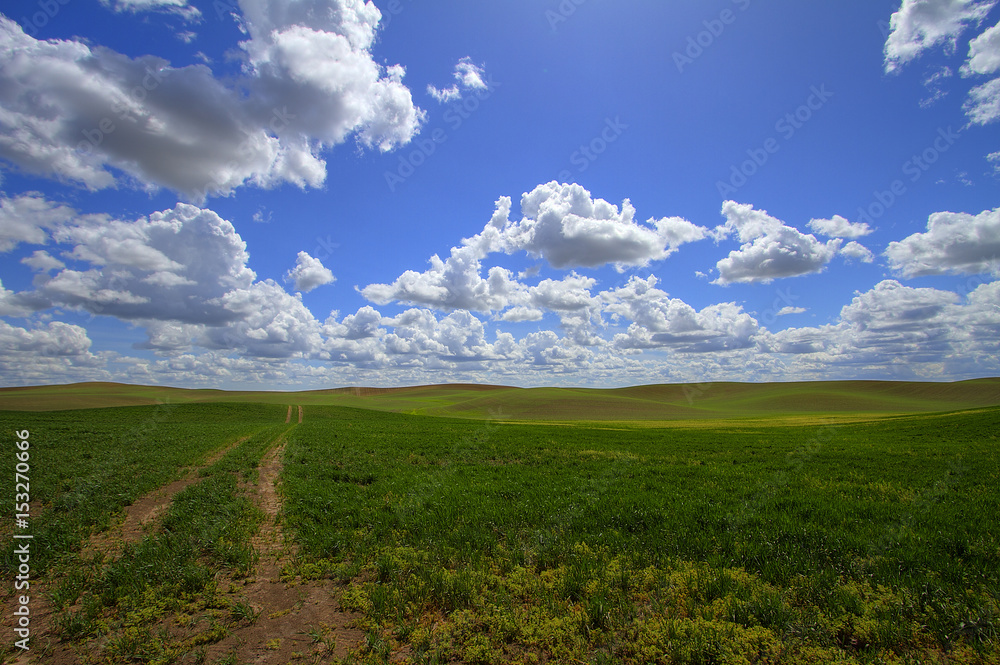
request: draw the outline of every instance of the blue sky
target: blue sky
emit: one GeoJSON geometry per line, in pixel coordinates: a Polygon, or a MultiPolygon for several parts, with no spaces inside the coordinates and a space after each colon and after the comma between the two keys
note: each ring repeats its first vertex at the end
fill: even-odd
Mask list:
{"type": "Polygon", "coordinates": [[[986,0],[897,0],[884,2],[523,0],[500,3],[318,0],[15,0],[4,5],[0,31],[0,385],[106,380],[170,385],[283,389],[470,381],[525,385],[619,386],[639,383],[869,378],[951,380],[1000,374],[1000,286],[996,280],[1000,245],[1000,7],[986,0]]]}

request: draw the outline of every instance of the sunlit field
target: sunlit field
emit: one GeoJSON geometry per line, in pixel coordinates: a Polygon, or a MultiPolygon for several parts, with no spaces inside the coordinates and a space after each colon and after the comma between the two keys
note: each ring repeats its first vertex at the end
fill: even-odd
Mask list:
{"type": "MultiPolygon", "coordinates": [[[[288,406],[308,401],[289,393],[284,404],[218,402],[37,412],[0,411],[3,431],[32,430],[32,582],[44,596],[45,614],[37,617],[30,662],[163,663],[321,662],[326,663],[876,663],[988,663],[1000,660],[1000,496],[997,434],[1000,406],[901,416],[849,411],[778,413],[676,421],[532,422],[507,416],[512,404],[480,406],[485,416],[465,419],[329,405],[288,406]],[[134,509],[166,486],[176,489],[130,531],[134,509]]],[[[14,491],[13,458],[6,456],[0,486],[9,512],[14,491]]],[[[9,579],[17,569],[7,525],[3,564],[9,579]]],[[[7,639],[5,655],[18,655],[7,639]]]]}
{"type": "Polygon", "coordinates": [[[366,654],[376,662],[408,645],[416,662],[644,662],[861,662],[898,657],[976,659],[995,655],[1000,562],[997,409],[837,426],[614,430],[464,422],[325,408],[292,433],[285,463],[286,519],[302,548],[301,574],[337,576],[347,584],[347,605],[363,614],[368,637],[366,654]]]}

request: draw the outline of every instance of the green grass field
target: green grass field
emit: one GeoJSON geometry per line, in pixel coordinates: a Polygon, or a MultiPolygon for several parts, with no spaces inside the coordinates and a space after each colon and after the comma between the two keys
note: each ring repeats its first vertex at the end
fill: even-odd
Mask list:
{"type": "Polygon", "coordinates": [[[1000,409],[825,427],[773,427],[608,430],[521,424],[498,425],[327,408],[293,431],[286,460],[287,519],[304,549],[303,570],[350,580],[350,606],[364,613],[371,655],[393,653],[407,644],[420,662],[541,662],[552,656],[563,662],[876,662],[910,654],[918,663],[946,654],[973,662],[996,657],[1000,559],[1000,467],[996,435],[1000,409]]]}
{"type": "MultiPolygon", "coordinates": [[[[283,578],[301,591],[330,583],[359,638],[334,656],[329,628],[302,625],[290,632],[315,636],[316,650],[265,662],[342,663],[992,663],[1000,660],[1000,507],[997,379],[953,384],[850,383],[636,387],[610,391],[449,387],[283,394],[233,395],[139,387],[86,385],[0,392],[5,409],[33,395],[40,410],[0,411],[2,430],[31,429],[34,565],[53,610],[52,632],[33,662],[256,663],[221,648],[267,617],[266,606],[240,591],[260,563],[253,541],[263,519],[253,499],[259,461],[282,440],[280,521],[290,551],[283,578]],[[202,480],[179,492],[148,533],[114,551],[94,552],[87,544],[94,534],[111,533],[124,507],[152,490],[193,472],[202,480]],[[157,398],[175,399],[178,405],[81,408],[86,404],[157,398]],[[305,404],[305,420],[297,425],[288,404],[305,404]],[[77,410],[43,411],[60,402],[77,410]],[[79,661],[55,658],[75,652],[79,661]]],[[[13,513],[13,457],[0,463],[3,505],[13,513]]],[[[3,568],[13,574],[11,546],[4,548],[3,568]]],[[[290,635],[273,635],[265,655],[290,635]]]]}

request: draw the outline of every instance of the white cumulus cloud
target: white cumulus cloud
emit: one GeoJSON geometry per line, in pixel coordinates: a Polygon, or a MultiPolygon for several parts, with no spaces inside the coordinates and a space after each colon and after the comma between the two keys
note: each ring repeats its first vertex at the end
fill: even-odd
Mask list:
{"type": "MultiPolygon", "coordinates": [[[[54,307],[76,308],[97,315],[114,317],[145,328],[149,339],[141,346],[169,356],[186,353],[194,347],[265,359],[313,358],[323,355],[324,340],[320,324],[303,304],[299,295],[291,295],[272,280],[259,281],[247,265],[246,245],[231,223],[210,210],[179,202],[174,208],[133,220],[117,220],[101,216],[78,216],[49,230],[49,242],[63,248],[61,261],[45,253],[35,253],[28,261],[42,271],[34,278],[35,290],[16,293],[3,291],[0,311],[13,316],[54,307]]],[[[326,277],[314,263],[300,260],[299,282],[323,281],[326,277]]]]}
{"type": "Polygon", "coordinates": [[[1000,77],[971,89],[964,108],[972,123],[984,125],[1000,119],[1000,77]]]}
{"type": "Polygon", "coordinates": [[[874,230],[866,223],[862,222],[852,223],[845,218],[839,215],[835,215],[829,219],[812,219],[807,226],[815,232],[828,237],[853,239],[871,234],[874,230]]]}
{"type": "Polygon", "coordinates": [[[201,19],[201,12],[195,7],[190,5],[187,0],[113,0],[101,0],[101,4],[107,7],[111,7],[117,12],[130,12],[135,13],[151,11],[170,13],[178,15],[189,21],[197,21],[201,19]]]}
{"type": "Polygon", "coordinates": [[[997,273],[1000,257],[1000,208],[974,215],[963,213],[940,212],[932,214],[929,218],[926,232],[914,234],[900,241],[890,243],[886,251],[891,269],[907,277],[956,273],[997,273]]]}
{"type": "Polygon", "coordinates": [[[440,320],[430,310],[410,309],[395,317],[384,321],[394,329],[385,338],[386,352],[392,355],[413,357],[422,356],[438,362],[474,362],[484,360],[493,356],[492,346],[486,341],[484,323],[468,311],[452,312],[440,320]]]}
{"type": "Polygon", "coordinates": [[[541,309],[524,306],[517,306],[509,309],[502,314],[502,320],[510,322],[539,321],[543,319],[544,313],[541,309]]]}
{"type": "Polygon", "coordinates": [[[58,227],[53,233],[54,242],[72,247],[62,255],[74,263],[38,284],[38,293],[56,305],[81,308],[94,314],[112,315],[126,320],[149,319],[220,325],[235,318],[219,300],[232,289],[248,289],[256,276],[247,266],[246,245],[230,223],[212,211],[181,203],[172,209],[154,213],[134,221],[105,219],[58,227]]]}
{"type": "Polygon", "coordinates": [[[994,1],[962,0],[903,0],[900,9],[891,16],[890,23],[891,30],[884,47],[886,72],[892,72],[918,57],[926,50],[942,44],[954,49],[956,38],[971,24],[980,22],[994,6],[994,1]]]}
{"type": "Polygon", "coordinates": [[[985,159],[992,165],[994,174],[996,175],[1000,175],[1000,151],[989,154],[985,159]]]}
{"type": "Polygon", "coordinates": [[[840,254],[851,259],[859,260],[864,263],[874,263],[874,254],[866,247],[855,241],[851,241],[845,245],[840,250],[840,254]]]}
{"type": "Polygon", "coordinates": [[[435,254],[430,260],[430,268],[424,272],[406,271],[390,284],[374,284],[364,287],[361,292],[364,297],[379,305],[395,301],[428,306],[443,310],[464,309],[482,312],[503,310],[524,291],[524,287],[514,280],[509,270],[497,266],[490,268],[486,278],[482,277],[481,251],[474,246],[464,245],[452,249],[451,255],[444,261],[435,254]]]}
{"type": "Polygon", "coordinates": [[[546,259],[555,268],[594,267],[612,264],[619,268],[645,266],[650,262],[664,259],[674,253],[681,245],[703,239],[709,234],[707,230],[679,217],[650,219],[644,224],[634,222],[635,209],[627,198],[620,208],[604,200],[592,198],[590,192],[577,184],[561,184],[553,181],[539,186],[522,196],[521,205],[522,220],[505,226],[503,234],[508,251],[523,250],[546,259]]]}
{"type": "MultiPolygon", "coordinates": [[[[968,60],[961,70],[964,76],[995,74],[1000,68],[1000,22],[981,34],[970,42],[968,60]]],[[[997,120],[1000,116],[1000,77],[972,88],[965,105],[965,111],[973,123],[984,125],[997,120]]]]}
{"type": "Polygon", "coordinates": [[[894,280],[884,280],[867,292],[856,294],[851,303],[843,307],[837,323],[811,328],[794,328],[767,335],[761,346],[764,352],[787,355],[790,360],[789,370],[811,377],[838,375],[847,378],[860,376],[937,379],[959,376],[980,376],[998,370],[997,354],[1000,349],[1000,282],[981,283],[963,300],[957,293],[930,288],[909,288],[894,280]]]}
{"type": "Polygon", "coordinates": [[[66,206],[51,202],[39,194],[25,194],[15,198],[0,198],[0,253],[10,252],[21,243],[36,244],[45,244],[48,238],[48,230],[67,222],[74,217],[75,211],[66,206]]]}
{"type": "Polygon", "coordinates": [[[488,88],[485,71],[481,66],[474,64],[470,57],[466,56],[457,63],[453,75],[457,83],[445,88],[439,88],[428,84],[427,91],[435,100],[441,103],[453,101],[460,99],[462,95],[462,90],[484,90],[488,88]]]}
{"type": "Polygon", "coordinates": [[[727,219],[726,224],[717,228],[715,234],[719,237],[724,237],[735,233],[743,244],[739,250],[735,250],[715,265],[720,275],[713,283],[723,285],[739,282],[748,283],[760,282],[767,283],[774,279],[820,272],[837,253],[842,242],[839,238],[822,243],[810,234],[805,234],[760,210],[755,210],[752,205],[728,201],[723,204],[722,213],[727,219]]]}
{"type": "MultiPolygon", "coordinates": [[[[0,316],[14,316],[21,317],[30,315],[36,309],[31,307],[29,303],[24,302],[23,298],[14,292],[6,289],[0,281],[0,316]]],[[[44,308],[44,303],[40,308],[44,308]]]]}
{"type": "Polygon", "coordinates": [[[238,352],[242,355],[260,358],[313,358],[322,347],[323,342],[320,324],[302,302],[300,294],[290,295],[281,286],[270,280],[255,283],[246,289],[233,289],[219,299],[223,306],[235,319],[224,326],[217,326],[205,329],[205,339],[199,340],[202,346],[238,352]]]}
{"type": "Polygon", "coordinates": [[[1000,70],[1000,22],[995,26],[991,27],[970,42],[968,60],[962,68],[962,74],[967,77],[975,74],[986,75],[994,73],[1000,70]]]}
{"type": "Polygon", "coordinates": [[[22,259],[21,263],[27,265],[36,271],[45,272],[49,272],[53,270],[64,268],[66,264],[52,256],[47,252],[43,250],[36,250],[32,255],[22,259]]]}
{"type": "MultiPolygon", "coordinates": [[[[529,289],[507,268],[491,266],[483,277],[483,259],[494,253],[512,254],[523,251],[543,258],[554,268],[598,267],[612,263],[617,268],[644,266],[650,262],[667,258],[682,245],[706,237],[709,231],[680,218],[651,219],[644,225],[633,221],[634,209],[626,199],[621,209],[601,199],[593,199],[588,191],[580,186],[550,182],[524,194],[521,203],[522,220],[510,221],[511,199],[505,196],[497,200],[494,214],[479,234],[463,240],[445,260],[432,255],[429,268],[422,272],[407,270],[391,283],[370,284],[361,290],[362,295],[378,305],[396,301],[448,310],[465,309],[482,312],[498,311],[514,306],[537,305],[543,289],[554,289],[553,282],[529,289]]],[[[565,288],[573,280],[563,280],[558,288],[565,288]]]]}
{"type": "Polygon", "coordinates": [[[672,349],[680,352],[699,353],[738,350],[752,347],[759,328],[757,321],[734,303],[721,303],[709,306],[700,311],[656,288],[657,280],[652,276],[644,280],[633,276],[624,287],[601,293],[601,297],[607,302],[605,310],[614,320],[623,319],[631,322],[626,332],[615,335],[613,342],[616,347],[628,350],[655,349],[672,349]]]}
{"type": "Polygon", "coordinates": [[[547,279],[530,288],[528,297],[531,304],[540,309],[554,312],[559,316],[561,326],[576,343],[585,346],[601,345],[602,341],[595,333],[594,328],[601,323],[601,300],[592,294],[592,289],[598,284],[596,279],[572,273],[560,280],[547,279]]]}
{"type": "Polygon", "coordinates": [[[251,101],[259,115],[269,115],[272,109],[289,108],[287,132],[296,132],[329,144],[339,143],[355,132],[363,144],[387,151],[408,142],[418,130],[425,114],[413,105],[411,94],[402,82],[405,70],[397,64],[386,68],[374,61],[371,52],[381,14],[374,4],[355,0],[306,0],[290,3],[267,0],[240,0],[250,39],[240,43],[249,58],[250,85],[256,94],[251,101]]]}
{"type": "Polygon", "coordinates": [[[355,136],[362,145],[386,151],[409,142],[425,117],[402,82],[403,67],[376,64],[370,52],[381,15],[374,5],[354,0],[313,0],[291,3],[243,0],[241,24],[250,37],[239,44],[247,56],[244,75],[235,81],[217,78],[206,65],[176,67],[156,56],[133,58],[75,40],[36,40],[14,22],[0,15],[0,147],[0,157],[28,172],[76,182],[95,190],[135,181],[148,188],[168,187],[198,202],[211,194],[227,194],[246,184],[268,187],[287,182],[302,187],[318,187],[324,183],[327,169],[320,153],[355,136]]]}
{"type": "Polygon", "coordinates": [[[83,327],[56,321],[50,322],[46,326],[33,329],[20,328],[0,321],[0,349],[3,355],[34,354],[51,357],[66,356],[89,356],[89,350],[92,343],[83,327]]]}
{"type": "Polygon", "coordinates": [[[331,270],[325,267],[320,260],[311,256],[306,252],[300,251],[294,268],[288,272],[287,278],[294,282],[294,288],[298,291],[309,292],[320,286],[333,283],[335,278],[331,270]]]}

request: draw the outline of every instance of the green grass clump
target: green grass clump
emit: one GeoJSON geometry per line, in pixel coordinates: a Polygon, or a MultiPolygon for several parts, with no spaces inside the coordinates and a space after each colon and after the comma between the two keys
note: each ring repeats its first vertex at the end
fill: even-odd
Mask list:
{"type": "Polygon", "coordinates": [[[596,428],[484,423],[330,408],[312,409],[308,420],[290,434],[285,467],[286,520],[306,556],[305,572],[353,579],[344,603],[363,614],[370,640],[359,656],[374,663],[406,643],[418,662],[536,662],[697,663],[726,662],[903,662],[907,659],[983,662],[999,656],[1000,493],[996,433],[1000,410],[917,416],[835,426],[771,427],[763,423],[727,428],[605,430],[596,428]]]}

